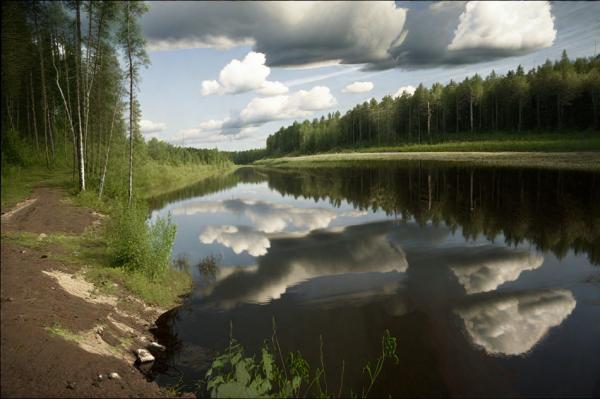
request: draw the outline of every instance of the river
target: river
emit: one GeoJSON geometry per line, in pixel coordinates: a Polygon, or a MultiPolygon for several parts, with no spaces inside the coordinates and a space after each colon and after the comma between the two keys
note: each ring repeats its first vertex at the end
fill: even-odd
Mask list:
{"type": "Polygon", "coordinates": [[[172,256],[189,258],[195,288],[183,305],[160,318],[162,340],[169,348],[148,374],[160,384],[195,392],[215,353],[227,347],[230,332],[251,353],[258,350],[265,339],[271,339],[274,323],[283,352],[300,351],[312,366],[320,366],[321,343],[329,391],[337,392],[344,366],[343,396],[360,391],[366,380],[362,367],[379,355],[384,329],[397,338],[398,364],[387,362],[370,396],[599,396],[600,388],[600,173],[464,166],[429,162],[363,162],[345,166],[295,169],[242,168],[230,175],[220,176],[152,201],[152,217],[170,215],[178,228],[172,256]],[[214,262],[214,269],[194,266],[209,256],[214,262]]]}

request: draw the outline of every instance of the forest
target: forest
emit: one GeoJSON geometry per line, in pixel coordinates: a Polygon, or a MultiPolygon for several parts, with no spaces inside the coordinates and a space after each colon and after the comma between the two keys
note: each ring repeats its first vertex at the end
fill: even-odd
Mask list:
{"type": "Polygon", "coordinates": [[[177,167],[188,166],[185,172],[190,173],[189,167],[211,165],[223,166],[231,163],[228,156],[213,149],[181,148],[153,139],[146,142],[140,132],[140,109],[136,97],[139,80],[139,70],[149,64],[139,20],[148,7],[142,2],[83,1],[63,2],[9,2],[2,2],[2,158],[3,180],[10,179],[15,168],[46,168],[50,170],[71,170],[80,191],[94,191],[99,196],[107,192],[113,195],[126,194],[130,201],[136,191],[144,190],[141,185],[157,175],[180,172],[177,167]]]}
{"type": "MultiPolygon", "coordinates": [[[[525,72],[521,65],[501,76],[493,72],[484,78],[476,74],[459,82],[451,81],[445,85],[437,83],[428,88],[421,83],[412,94],[405,91],[400,97],[385,96],[379,103],[376,99],[357,105],[342,116],[339,112],[330,113],[326,116],[283,127],[267,138],[266,155],[271,157],[294,153],[308,154],[338,149],[429,143],[458,139],[460,134],[546,132],[568,133],[575,131],[600,131],[600,56],[571,60],[563,50],[562,58],[554,62],[547,60],[544,64],[525,72]]],[[[244,155],[263,155],[248,153],[244,155]]]]}

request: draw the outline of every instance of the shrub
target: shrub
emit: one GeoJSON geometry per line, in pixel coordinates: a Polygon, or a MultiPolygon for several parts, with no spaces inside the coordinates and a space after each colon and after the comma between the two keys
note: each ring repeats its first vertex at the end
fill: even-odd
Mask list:
{"type": "Polygon", "coordinates": [[[150,278],[155,279],[163,275],[169,264],[171,252],[176,233],[176,226],[172,223],[170,215],[165,218],[158,217],[153,223],[146,221],[147,215],[147,208],[138,202],[128,207],[121,205],[115,209],[108,231],[109,244],[115,265],[124,267],[127,272],[141,273],[150,278]]]}

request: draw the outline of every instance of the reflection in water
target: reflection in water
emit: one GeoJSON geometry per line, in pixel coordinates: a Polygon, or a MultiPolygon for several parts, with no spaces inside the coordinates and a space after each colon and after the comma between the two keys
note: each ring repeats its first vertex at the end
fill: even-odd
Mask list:
{"type": "MultiPolygon", "coordinates": [[[[597,174],[511,169],[452,167],[418,162],[297,170],[242,170],[231,177],[246,183],[221,193],[215,185],[210,196],[174,203],[159,212],[172,212],[179,228],[176,243],[177,252],[192,252],[198,260],[217,253],[209,267],[194,268],[202,275],[195,292],[164,324],[175,342],[168,356],[169,370],[181,372],[185,383],[196,384],[208,366],[200,360],[225,347],[230,324],[248,351],[257,351],[269,335],[275,318],[283,352],[300,350],[313,365],[320,363],[319,336],[324,337],[324,359],[332,385],[338,384],[342,359],[346,364],[346,384],[360,386],[364,361],[377,357],[383,329],[389,329],[398,339],[399,364],[383,371],[374,396],[501,396],[590,395],[600,370],[596,354],[600,348],[594,328],[600,324],[600,293],[591,276],[600,257],[600,192],[597,188],[597,174]],[[560,383],[559,389],[548,384],[547,374],[560,383]],[[542,346],[537,344],[552,330],[542,346]]],[[[167,378],[159,382],[173,385],[179,381],[167,378]]]]}
{"type": "Polygon", "coordinates": [[[518,355],[530,351],[537,342],[541,340],[550,328],[561,324],[574,309],[576,304],[575,298],[569,290],[561,289],[557,290],[500,295],[474,303],[457,311],[464,322],[467,331],[475,344],[481,346],[490,354],[518,355]]]}
{"type": "Polygon", "coordinates": [[[289,226],[310,231],[327,227],[337,216],[359,216],[365,214],[364,212],[348,212],[339,214],[330,209],[320,208],[300,208],[285,204],[270,203],[245,199],[233,199],[215,202],[201,202],[183,205],[172,210],[172,215],[192,215],[198,213],[230,212],[246,216],[253,224],[257,230],[266,233],[282,232],[289,226]]]}
{"type": "MultiPolygon", "coordinates": [[[[230,307],[243,302],[262,303],[278,298],[287,288],[305,280],[319,276],[371,272],[404,272],[408,266],[403,250],[387,236],[395,225],[391,222],[383,222],[349,227],[332,231],[316,231],[302,237],[280,238],[271,240],[271,247],[266,255],[258,259],[258,268],[249,270],[247,268],[235,272],[220,280],[206,299],[208,303],[222,307],[230,307]]],[[[402,237],[421,230],[412,226],[405,226],[397,231],[395,242],[402,237]]],[[[427,232],[421,236],[436,236],[431,232],[427,232]]]]}
{"type": "Polygon", "coordinates": [[[516,280],[523,271],[538,269],[543,264],[543,256],[539,254],[534,254],[524,250],[511,250],[507,248],[484,246],[465,252],[460,249],[453,251],[446,251],[445,256],[451,269],[465,289],[468,294],[492,291],[499,287],[503,283],[516,280]]]}
{"type": "Polygon", "coordinates": [[[242,226],[229,226],[207,226],[199,237],[199,240],[203,243],[208,244],[216,242],[232,249],[237,255],[245,251],[253,256],[260,256],[266,254],[267,250],[270,246],[270,241],[263,233],[255,231],[248,227],[242,226]]]}

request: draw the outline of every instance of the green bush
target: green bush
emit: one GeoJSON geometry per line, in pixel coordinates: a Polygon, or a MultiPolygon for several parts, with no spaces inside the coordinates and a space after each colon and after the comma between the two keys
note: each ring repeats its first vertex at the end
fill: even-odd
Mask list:
{"type": "Polygon", "coordinates": [[[176,226],[172,223],[170,215],[165,218],[158,218],[152,223],[146,221],[147,213],[147,208],[139,203],[135,203],[130,206],[118,206],[111,219],[111,223],[108,230],[109,238],[109,244],[113,257],[114,265],[123,267],[128,272],[141,273],[152,279],[156,279],[163,275],[169,266],[172,247],[176,233],[176,226]]]}

